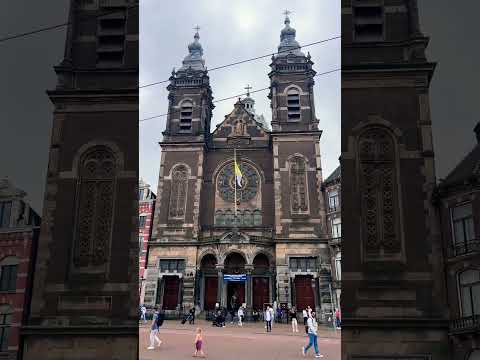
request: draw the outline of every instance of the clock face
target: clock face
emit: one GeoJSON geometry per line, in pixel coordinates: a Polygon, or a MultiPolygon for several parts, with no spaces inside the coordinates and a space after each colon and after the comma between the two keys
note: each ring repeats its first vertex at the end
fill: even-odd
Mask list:
{"type": "MultiPolygon", "coordinates": [[[[259,178],[257,173],[253,167],[247,163],[243,162],[239,162],[239,166],[242,174],[241,186],[236,185],[236,192],[237,202],[246,202],[254,198],[257,194],[259,183],[259,178]]],[[[229,202],[235,202],[235,181],[233,161],[222,168],[217,178],[217,188],[222,199],[229,202]]]]}

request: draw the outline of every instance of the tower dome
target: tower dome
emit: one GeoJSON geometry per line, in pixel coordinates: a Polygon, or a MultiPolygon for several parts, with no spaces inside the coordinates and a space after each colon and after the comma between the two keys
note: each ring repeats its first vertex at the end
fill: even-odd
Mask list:
{"type": "Polygon", "coordinates": [[[205,71],[206,70],[205,66],[205,62],[203,58],[202,59],[203,53],[203,48],[199,41],[200,37],[198,31],[199,28],[197,26],[197,30],[194,36],[194,41],[189,44],[188,47],[189,54],[186,56],[182,62],[182,66],[178,71],[185,71],[188,69],[205,71]]]}
{"type": "Polygon", "coordinates": [[[280,44],[278,47],[278,54],[275,56],[286,56],[289,54],[293,54],[299,56],[304,56],[300,49],[300,44],[295,40],[296,34],[296,30],[290,26],[290,20],[287,13],[284,21],[285,27],[281,30],[280,37],[280,44]]]}

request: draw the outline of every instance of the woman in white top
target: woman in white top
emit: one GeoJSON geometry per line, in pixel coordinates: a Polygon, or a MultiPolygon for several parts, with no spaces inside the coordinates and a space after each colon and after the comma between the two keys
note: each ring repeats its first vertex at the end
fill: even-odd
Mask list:
{"type": "Polygon", "coordinates": [[[324,356],[319,353],[318,347],[317,336],[318,330],[318,326],[317,322],[315,318],[315,312],[312,311],[310,316],[307,321],[308,329],[309,343],[306,347],[302,347],[302,355],[305,356],[308,351],[312,345],[313,345],[315,352],[315,358],[320,358],[324,356]]]}
{"type": "Polygon", "coordinates": [[[237,312],[238,320],[238,324],[239,326],[243,326],[244,312],[242,305],[238,310],[237,312]]]}

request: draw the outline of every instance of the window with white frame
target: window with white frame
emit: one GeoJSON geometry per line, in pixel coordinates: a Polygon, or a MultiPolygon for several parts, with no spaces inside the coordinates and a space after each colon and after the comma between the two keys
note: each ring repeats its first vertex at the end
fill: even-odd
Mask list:
{"type": "Polygon", "coordinates": [[[332,227],[332,238],[340,238],[341,236],[341,218],[333,218],[332,221],[331,225],[332,227]]]}
{"type": "Polygon", "coordinates": [[[454,245],[456,246],[466,244],[471,241],[475,239],[472,211],[472,203],[467,203],[455,207],[451,209],[451,215],[454,245]]]}
{"type": "Polygon", "coordinates": [[[335,258],[335,266],[336,278],[339,282],[341,279],[341,253],[338,253],[335,258]]]}
{"type": "Polygon", "coordinates": [[[462,317],[476,316],[480,315],[480,271],[476,269],[471,269],[460,273],[459,278],[459,288],[461,303],[461,309],[462,317]]]}
{"type": "Polygon", "coordinates": [[[146,223],[146,216],[139,216],[139,228],[144,228],[146,223]]]}
{"type": "Polygon", "coordinates": [[[337,211],[339,208],[339,195],[337,191],[333,191],[329,193],[329,210],[332,211],[337,211]]]}

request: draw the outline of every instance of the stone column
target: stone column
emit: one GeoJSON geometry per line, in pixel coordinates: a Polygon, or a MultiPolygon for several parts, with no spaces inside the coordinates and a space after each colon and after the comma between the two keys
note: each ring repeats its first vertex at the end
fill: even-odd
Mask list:
{"type": "Polygon", "coordinates": [[[246,275],[247,279],[246,284],[246,299],[245,299],[247,310],[248,315],[251,311],[253,301],[252,300],[252,279],[253,265],[246,265],[245,268],[246,275]]]}
{"type": "Polygon", "coordinates": [[[223,277],[223,273],[224,269],[223,265],[217,265],[216,268],[218,273],[218,277],[217,296],[217,304],[218,302],[220,306],[224,305],[222,304],[223,284],[224,280],[223,277]]]}

